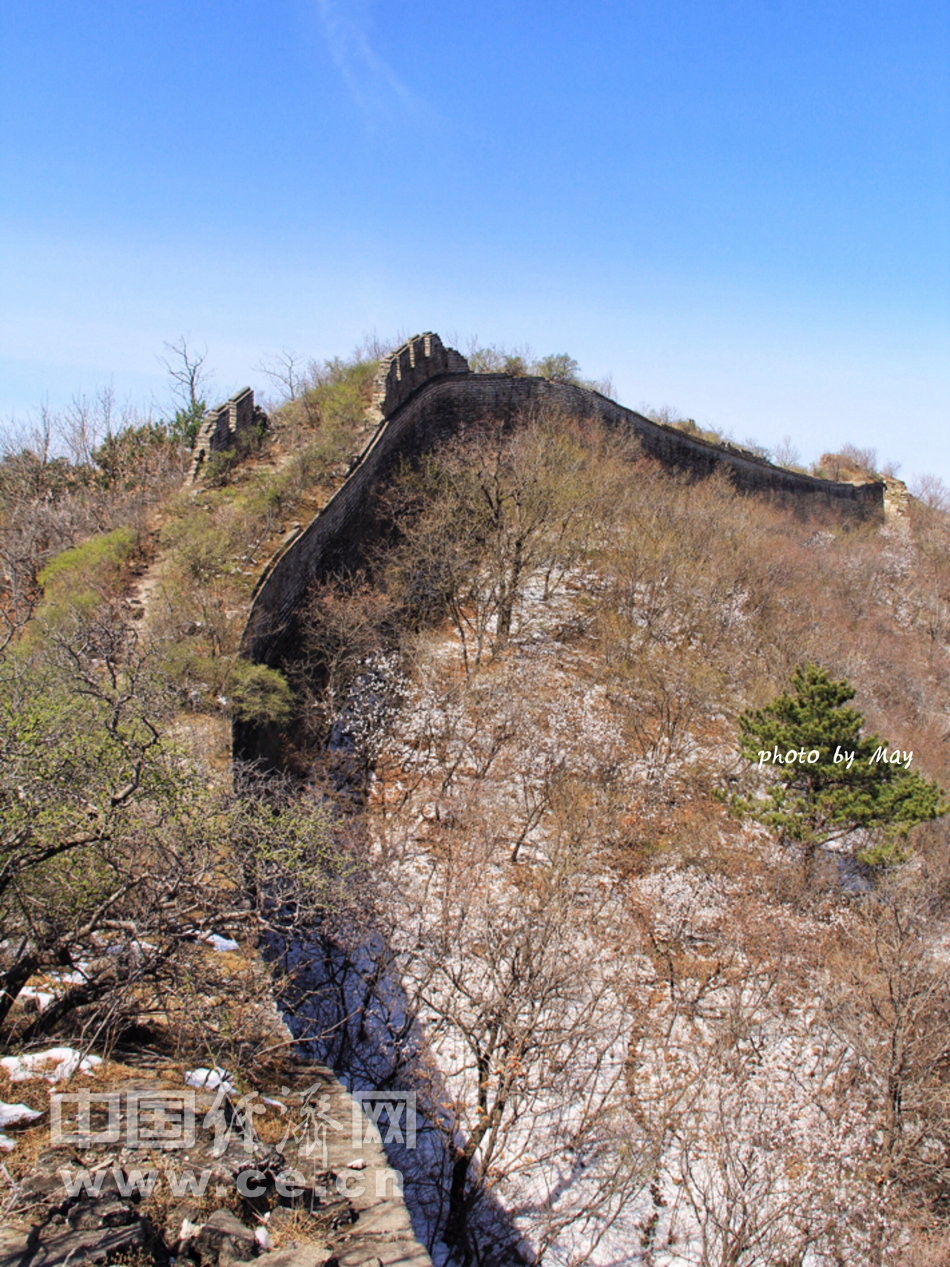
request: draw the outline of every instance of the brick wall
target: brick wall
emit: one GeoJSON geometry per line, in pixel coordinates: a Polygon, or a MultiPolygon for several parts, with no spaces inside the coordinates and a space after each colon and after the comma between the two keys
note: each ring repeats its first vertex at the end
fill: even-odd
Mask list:
{"type": "MultiPolygon", "coordinates": [[[[272,560],[256,588],[242,640],[241,655],[261,663],[278,664],[294,640],[294,617],[310,584],[361,565],[376,529],[376,492],[403,458],[419,455],[489,416],[516,425],[518,417],[542,406],[559,409],[568,415],[598,418],[606,427],[636,434],[644,452],[668,466],[702,478],[724,468],[738,489],[778,498],[805,509],[831,508],[840,513],[861,517],[883,515],[883,484],[840,484],[790,472],[740,451],[715,445],[658,424],[588,389],[538,378],[471,374],[463,357],[442,345],[437,335],[427,334],[411,339],[379,366],[372,409],[381,422],[350,476],[303,533],[272,560]]],[[[234,756],[249,760],[269,754],[278,737],[238,723],[234,732],[234,756]]]]}
{"type": "Polygon", "coordinates": [[[428,333],[411,338],[382,362],[375,378],[371,414],[378,422],[388,417],[421,386],[435,377],[448,373],[469,373],[468,363],[455,349],[445,348],[438,335],[428,333]]]}
{"type": "Polygon", "coordinates": [[[237,393],[216,408],[206,413],[194,446],[191,478],[192,482],[197,477],[207,457],[214,452],[220,452],[232,447],[237,436],[240,432],[267,420],[263,410],[255,406],[253,390],[248,387],[237,393]]]}

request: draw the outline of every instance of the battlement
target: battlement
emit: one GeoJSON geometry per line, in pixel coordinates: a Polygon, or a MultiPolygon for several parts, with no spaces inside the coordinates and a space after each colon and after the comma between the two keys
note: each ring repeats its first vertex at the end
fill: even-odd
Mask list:
{"type": "Polygon", "coordinates": [[[445,347],[438,335],[430,332],[412,337],[381,362],[374,380],[373,394],[370,412],[376,421],[381,421],[392,413],[426,382],[446,374],[469,374],[470,370],[467,360],[454,349],[445,347]]]}
{"type": "Polygon", "coordinates": [[[207,457],[216,452],[221,452],[233,447],[238,434],[266,421],[266,413],[255,404],[253,389],[246,387],[212,410],[206,412],[195,443],[190,480],[194,481],[207,457]]]}

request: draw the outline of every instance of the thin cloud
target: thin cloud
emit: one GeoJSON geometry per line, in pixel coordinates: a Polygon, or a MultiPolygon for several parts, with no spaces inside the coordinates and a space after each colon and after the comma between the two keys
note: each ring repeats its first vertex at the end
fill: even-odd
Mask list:
{"type": "Polygon", "coordinates": [[[389,64],[373,48],[368,35],[369,22],[365,6],[360,0],[343,0],[318,0],[318,7],[329,51],[355,102],[371,122],[388,122],[400,115],[416,115],[422,102],[399,78],[389,64]]]}

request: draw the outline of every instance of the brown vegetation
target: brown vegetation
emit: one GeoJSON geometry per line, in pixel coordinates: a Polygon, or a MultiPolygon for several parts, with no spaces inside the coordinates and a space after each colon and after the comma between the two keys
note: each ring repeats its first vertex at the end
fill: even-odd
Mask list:
{"type": "MultiPolygon", "coordinates": [[[[827,852],[808,885],[794,856],[728,818],[718,796],[737,776],[736,717],[769,701],[805,661],[853,682],[870,727],[887,734],[929,776],[950,785],[945,703],[950,669],[950,530],[936,485],[887,526],[798,519],[717,479],[699,483],[663,471],[624,440],[580,420],[540,413],[505,429],[490,420],[401,474],[385,495],[383,543],[365,574],[319,588],[304,615],[297,661],[278,672],[238,660],[238,642],[251,590],[271,553],[339,486],[362,443],[373,367],[368,358],[301,369],[289,354],[275,371],[288,393],[257,453],[223,464],[192,492],[180,488],[188,448],[173,428],[136,419],[113,427],[107,401],[75,407],[65,457],[42,430],[0,461],[0,548],[3,565],[0,765],[0,981],[8,1045],[60,1036],[107,1046],[139,1036],[234,1067],[264,1060],[268,979],[249,947],[267,945],[281,995],[311,1019],[330,1052],[380,1082],[419,1088],[443,1157],[432,1216],[459,1255],[494,1252],[493,1202],[504,1200],[541,1254],[570,1235],[605,1244],[633,1209],[643,1259],[694,1230],[684,1263],[895,1263],[938,1258],[946,1238],[948,1017],[946,832],[942,823],[916,830],[908,865],[874,871],[827,852]],[[176,738],[197,713],[285,723],[315,786],[234,799],[213,767],[176,738]],[[325,977],[304,978],[293,955],[303,933],[317,947],[325,977]],[[565,1167],[570,1179],[537,1200],[544,1167],[565,1167]],[[22,1005],[30,983],[57,995],[44,1011],[22,1005]],[[212,933],[238,937],[240,954],[208,949],[212,933]]],[[[877,460],[849,447],[822,459],[822,474],[861,479],[877,460]]],[[[547,358],[550,376],[576,377],[570,358],[547,358]]]]}
{"type": "MultiPolygon", "coordinates": [[[[867,719],[946,786],[947,528],[943,514],[920,504],[888,527],[797,520],[714,479],[698,484],[666,473],[587,425],[547,416],[525,422],[512,437],[490,426],[403,474],[390,495],[395,539],[356,586],[315,593],[308,623],[310,652],[324,655],[319,737],[329,750],[357,732],[358,703],[373,656],[400,654],[390,710],[373,714],[369,814],[376,847],[377,919],[389,953],[367,978],[353,958],[346,960],[362,1018],[373,1015],[397,1054],[415,1016],[426,1025],[444,1081],[430,1090],[469,1145],[452,1152],[448,1229],[452,1237],[485,1237],[485,1201],[498,1191],[514,1199],[524,1175],[519,1115],[556,1110],[509,1099],[508,1061],[518,1063],[517,1096],[528,1096],[535,1075],[559,1104],[596,1094],[542,1069],[566,1022],[589,1071],[601,1068],[611,1044],[568,978],[574,964],[597,999],[614,990],[613,1016],[634,1007],[627,1084],[635,1106],[645,1077],[649,1104],[628,1151],[605,1144],[596,1170],[605,1186],[525,1222],[536,1245],[550,1244],[570,1226],[606,1236],[620,1206],[655,1192],[655,1213],[642,1224],[645,1250],[690,1224],[703,1230],[685,1262],[794,1262],[808,1251],[829,1262],[901,1262],[905,1235],[939,1239],[945,1216],[938,1191],[947,1174],[945,998],[949,979],[939,943],[948,909],[942,825],[916,829],[912,864],[892,874],[855,872],[869,896],[857,905],[830,852],[808,886],[796,861],[729,821],[714,793],[735,776],[737,714],[772,699],[797,665],[813,660],[854,683],[867,719]],[[545,966],[542,908],[556,921],[558,974],[547,979],[545,966]],[[385,1020],[394,972],[401,982],[399,1024],[385,1020]],[[522,988],[534,1002],[530,1024],[517,1020],[522,988]],[[585,961],[582,930],[597,930],[585,961]]],[[[401,1076],[420,1079],[417,1050],[412,1047],[401,1076]]]]}

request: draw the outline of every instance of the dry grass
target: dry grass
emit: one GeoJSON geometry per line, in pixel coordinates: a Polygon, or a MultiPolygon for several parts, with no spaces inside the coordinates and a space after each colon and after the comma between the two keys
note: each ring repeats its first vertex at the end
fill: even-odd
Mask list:
{"type": "Polygon", "coordinates": [[[309,1212],[302,1208],[288,1209],[279,1207],[272,1212],[267,1223],[267,1228],[273,1239],[274,1249],[284,1249],[306,1244],[327,1245],[325,1231],[309,1212]]]}

